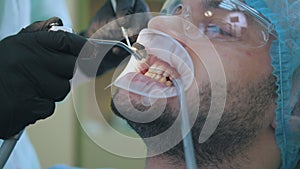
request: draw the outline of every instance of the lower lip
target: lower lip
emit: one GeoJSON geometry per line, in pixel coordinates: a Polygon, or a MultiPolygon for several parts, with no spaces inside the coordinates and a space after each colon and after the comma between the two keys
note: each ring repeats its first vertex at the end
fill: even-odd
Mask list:
{"type": "Polygon", "coordinates": [[[116,80],[114,84],[115,86],[128,91],[135,94],[148,97],[157,98],[164,98],[173,96],[175,94],[176,96],[176,92],[177,91],[173,90],[173,87],[169,87],[155,80],[140,73],[134,72],[130,72],[132,73],[128,73],[125,75],[116,80]]]}
{"type": "Polygon", "coordinates": [[[146,86],[153,85],[156,87],[161,88],[167,88],[167,86],[151,78],[140,73],[134,73],[132,72],[127,74],[122,78],[126,78],[126,79],[131,81],[131,83],[138,84],[142,86],[146,86]]]}

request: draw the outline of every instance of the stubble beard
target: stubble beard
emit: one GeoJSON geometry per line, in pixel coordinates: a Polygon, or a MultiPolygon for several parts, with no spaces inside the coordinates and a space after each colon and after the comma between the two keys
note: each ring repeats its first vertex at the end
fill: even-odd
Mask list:
{"type": "MultiPolygon", "coordinates": [[[[244,163],[247,159],[245,153],[252,145],[259,134],[263,126],[266,113],[270,106],[275,101],[276,95],[275,77],[271,75],[257,83],[250,84],[245,87],[234,87],[230,84],[228,85],[227,92],[226,105],[221,119],[215,131],[207,141],[201,144],[198,143],[199,136],[206,119],[211,103],[211,94],[210,85],[206,85],[200,92],[200,102],[199,111],[195,123],[191,129],[197,163],[200,166],[211,168],[218,168],[222,166],[226,163],[227,168],[239,168],[238,162],[234,160],[238,157],[244,163]]],[[[149,123],[138,123],[125,119],[130,126],[143,138],[147,138],[152,137],[167,130],[172,126],[178,115],[178,110],[167,105],[164,111],[159,118],[149,123]]],[[[174,165],[180,165],[184,164],[184,154],[182,140],[181,142],[162,154],[160,155],[169,158],[174,165]]],[[[153,153],[158,152],[170,143],[168,139],[159,141],[159,143],[150,141],[143,139],[149,151],[153,153]]],[[[132,105],[141,111],[146,110],[150,107],[143,106],[135,100],[131,100],[132,105]]],[[[118,112],[113,101],[112,102],[112,109],[117,115],[123,118],[123,113],[118,112]]],[[[119,97],[119,100],[126,99],[116,93],[115,97],[119,97]]],[[[181,132],[179,126],[174,132],[181,132]]],[[[129,111],[125,113],[130,113],[130,109],[125,109],[129,111]]],[[[174,133],[174,135],[178,135],[178,133],[174,133]]]]}

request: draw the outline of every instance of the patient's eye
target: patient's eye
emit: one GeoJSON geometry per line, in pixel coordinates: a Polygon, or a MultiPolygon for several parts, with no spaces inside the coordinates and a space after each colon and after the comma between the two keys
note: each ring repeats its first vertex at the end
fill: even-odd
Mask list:
{"type": "Polygon", "coordinates": [[[206,31],[206,35],[210,38],[233,38],[234,36],[234,34],[232,34],[231,30],[227,28],[225,28],[225,29],[218,25],[214,24],[209,24],[207,27],[206,31]]]}
{"type": "Polygon", "coordinates": [[[208,24],[207,24],[205,32],[207,37],[211,39],[217,39],[227,41],[234,41],[242,39],[245,34],[246,34],[247,28],[247,21],[245,15],[239,12],[232,12],[222,17],[216,17],[212,18],[208,24]]]}

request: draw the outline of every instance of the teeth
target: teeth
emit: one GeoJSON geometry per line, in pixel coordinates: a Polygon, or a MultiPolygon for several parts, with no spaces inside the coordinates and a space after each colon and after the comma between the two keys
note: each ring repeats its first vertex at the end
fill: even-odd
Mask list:
{"type": "Polygon", "coordinates": [[[146,76],[147,76],[154,79],[154,78],[156,75],[156,74],[148,71],[145,75],[146,76]]]}
{"type": "Polygon", "coordinates": [[[158,74],[163,74],[163,70],[159,68],[150,67],[149,70],[150,72],[158,74]]]}
{"type": "Polygon", "coordinates": [[[149,71],[144,74],[144,75],[150,77],[150,72],[149,71]]]}
{"type": "Polygon", "coordinates": [[[164,77],[163,77],[159,79],[159,82],[165,84],[167,81],[168,80],[164,77]]]}
{"type": "Polygon", "coordinates": [[[153,65],[152,65],[144,75],[153,79],[154,79],[159,82],[166,85],[166,86],[171,87],[173,86],[173,84],[170,80],[174,79],[172,75],[170,74],[174,72],[175,71],[171,71],[170,68],[169,68],[155,64],[153,65]],[[167,70],[164,70],[165,69],[167,70]]]}
{"type": "Polygon", "coordinates": [[[151,73],[150,77],[154,79],[156,76],[156,74],[155,73],[151,73]]]}
{"type": "Polygon", "coordinates": [[[156,80],[160,80],[162,76],[158,74],[153,78],[156,80]]]}
{"type": "Polygon", "coordinates": [[[174,84],[170,81],[167,81],[165,84],[169,87],[170,87],[174,84]]]}
{"type": "Polygon", "coordinates": [[[171,75],[166,72],[164,72],[163,75],[163,77],[169,77],[171,75]]]}

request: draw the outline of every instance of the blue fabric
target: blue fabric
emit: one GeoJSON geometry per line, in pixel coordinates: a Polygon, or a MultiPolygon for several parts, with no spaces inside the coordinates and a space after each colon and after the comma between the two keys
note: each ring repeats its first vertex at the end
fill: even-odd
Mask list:
{"type": "Polygon", "coordinates": [[[294,169],[300,159],[300,118],[299,103],[296,105],[299,101],[300,85],[300,30],[299,26],[300,18],[300,0],[294,1],[296,0],[246,0],[246,3],[261,13],[271,21],[275,25],[278,36],[277,40],[273,41],[270,52],[271,59],[272,59],[271,63],[274,69],[273,73],[277,78],[277,83],[278,88],[277,92],[278,96],[276,114],[276,127],[275,134],[277,143],[281,151],[281,157],[282,161],[280,169],[294,169]]]}
{"type": "MultiPolygon", "coordinates": [[[[39,169],[41,168],[39,162],[37,155],[31,142],[25,130],[24,132],[20,138],[10,156],[3,169],[39,169]]],[[[2,144],[3,142],[4,141],[0,139],[0,147],[2,144]]]]}

